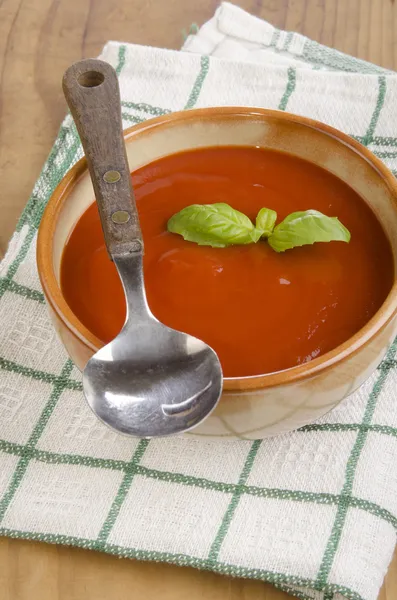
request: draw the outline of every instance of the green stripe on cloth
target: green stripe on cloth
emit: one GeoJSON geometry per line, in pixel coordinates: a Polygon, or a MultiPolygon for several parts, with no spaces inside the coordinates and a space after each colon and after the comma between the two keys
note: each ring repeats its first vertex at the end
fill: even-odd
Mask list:
{"type": "MultiPolygon", "coordinates": [[[[0,369],[7,371],[16,373],[32,379],[54,384],[59,383],[61,380],[60,376],[28,367],[0,357],[0,369]]],[[[82,384],[80,381],[68,380],[65,383],[66,388],[82,391],[82,384]]]]}
{"type": "MultiPolygon", "coordinates": [[[[369,432],[365,430],[360,430],[357,435],[356,441],[351,452],[346,468],[345,478],[345,482],[342,489],[341,496],[331,533],[327,544],[316,580],[317,584],[317,589],[322,589],[326,584],[338,546],[342,533],[347,514],[349,504],[345,500],[351,497],[357,465],[363,448],[369,432]]],[[[374,385],[368,401],[362,422],[362,425],[369,425],[372,419],[375,409],[378,397],[389,375],[389,371],[381,371],[374,385]]],[[[387,359],[392,359],[396,353],[397,345],[397,340],[395,340],[388,352],[387,359]]]]}
{"type": "Polygon", "coordinates": [[[378,366],[377,369],[380,370],[389,370],[393,369],[397,367],[397,360],[395,359],[390,359],[385,358],[378,366]]]}
{"type": "Polygon", "coordinates": [[[374,151],[374,153],[378,158],[385,159],[390,159],[397,158],[397,151],[390,152],[386,152],[374,151]]]}
{"type": "Polygon", "coordinates": [[[382,137],[384,136],[374,136],[371,143],[374,145],[380,146],[384,146],[397,147],[397,137],[392,137],[388,136],[382,137]]]}
{"type": "Polygon", "coordinates": [[[85,466],[92,468],[100,468],[118,471],[125,471],[128,469],[129,463],[121,460],[107,459],[97,458],[75,454],[63,454],[33,448],[30,455],[37,461],[49,464],[63,464],[85,466]]]}
{"type": "Polygon", "coordinates": [[[272,37],[269,46],[275,48],[276,48],[278,40],[279,40],[280,34],[281,33],[279,29],[275,29],[272,35],[272,37]]]}
{"type": "Polygon", "coordinates": [[[123,113],[122,111],[122,119],[137,124],[142,122],[146,120],[144,118],[129,114],[124,111],[123,113]]]}
{"type": "Polygon", "coordinates": [[[361,431],[374,432],[391,436],[397,437],[397,428],[391,427],[392,426],[369,424],[357,424],[336,423],[332,424],[314,424],[305,426],[297,430],[303,433],[310,431],[325,431],[332,432],[355,431],[361,431]]]}
{"type": "Polygon", "coordinates": [[[291,66],[288,70],[288,81],[286,89],[281,100],[279,104],[279,109],[285,111],[289,100],[296,86],[296,69],[291,66]]]}
{"type": "Polygon", "coordinates": [[[386,92],[386,77],[382,75],[378,77],[378,96],[375,108],[366,134],[363,139],[362,143],[367,146],[372,143],[373,138],[376,128],[384,103],[386,92]]]}
{"type": "Polygon", "coordinates": [[[200,64],[200,70],[198,75],[194,83],[193,88],[190,94],[187,102],[183,109],[190,109],[194,107],[198,99],[206,77],[208,73],[210,65],[210,58],[205,55],[201,57],[200,64]]]}
{"type": "Polygon", "coordinates": [[[25,446],[20,444],[9,442],[4,440],[0,440],[0,452],[5,452],[5,453],[17,456],[21,456],[25,450],[25,446]]]}
{"type": "Polygon", "coordinates": [[[145,103],[136,103],[132,102],[122,101],[121,106],[127,108],[146,113],[152,116],[160,116],[171,113],[171,109],[165,109],[158,107],[145,103]]]}
{"type": "Polygon", "coordinates": [[[115,69],[118,76],[121,72],[125,64],[126,58],[126,51],[127,49],[125,45],[121,45],[119,48],[118,55],[118,63],[115,69]]]}
{"type": "Polygon", "coordinates": [[[325,46],[306,38],[302,58],[313,65],[318,65],[333,70],[348,73],[370,74],[373,75],[384,73],[392,74],[393,72],[373,64],[342,53],[332,48],[325,46]]]}
{"type": "Polygon", "coordinates": [[[104,544],[108,537],[120,511],[123,503],[127,495],[136,472],[135,468],[141,459],[148,445],[150,440],[141,439],[134,453],[125,475],[105,521],[98,536],[97,541],[98,544],[104,544]]]}
{"type": "Polygon", "coordinates": [[[243,492],[242,487],[246,482],[252,468],[253,464],[261,443],[261,440],[255,440],[252,444],[247,456],[243,469],[240,475],[237,487],[233,494],[233,495],[216,536],[209,553],[208,559],[211,563],[217,560],[223,542],[225,538],[234,514],[239,502],[241,496],[243,492]]]}
{"type": "Polygon", "coordinates": [[[234,493],[236,489],[236,485],[231,483],[227,483],[206,479],[169,471],[162,471],[145,467],[141,465],[136,465],[135,470],[136,474],[160,481],[164,481],[183,485],[227,493],[234,493]]]}
{"type": "Polygon", "coordinates": [[[44,303],[44,295],[43,293],[13,281],[13,279],[19,267],[27,255],[36,232],[31,228],[28,233],[17,256],[9,267],[5,276],[0,277],[0,300],[6,291],[8,291],[32,300],[38,301],[40,303],[44,303]]]}
{"type": "MultiPolygon", "coordinates": [[[[44,303],[45,301],[43,293],[39,291],[18,283],[10,279],[7,285],[8,291],[12,292],[16,294],[32,300],[36,300],[40,303],[44,303]]],[[[0,287],[2,282],[2,278],[0,278],[0,287]]]]}
{"type": "Polygon", "coordinates": [[[283,51],[288,51],[289,48],[293,39],[293,32],[288,32],[285,39],[283,47],[283,51]]]}

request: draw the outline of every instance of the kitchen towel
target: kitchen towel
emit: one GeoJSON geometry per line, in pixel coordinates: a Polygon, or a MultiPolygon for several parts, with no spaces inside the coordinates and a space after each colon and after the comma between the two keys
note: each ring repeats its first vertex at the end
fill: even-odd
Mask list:
{"type": "MultiPolygon", "coordinates": [[[[356,392],[323,419],[292,433],[261,441],[199,441],[177,438],[147,441],[127,438],[111,432],[94,417],[83,399],[80,374],[68,358],[49,321],[36,270],[35,253],[37,230],[44,207],[58,182],[83,153],[71,116],[67,116],[17,227],[0,270],[0,535],[77,546],[132,558],[187,565],[228,575],[265,580],[304,600],[375,600],[394,550],[397,519],[397,341],[372,377],[356,392]]],[[[372,149],[392,170],[397,168],[397,77],[392,72],[337,52],[296,34],[283,32],[231,5],[223,3],[209,23],[187,38],[182,53],[109,41],[100,57],[113,65],[119,75],[125,127],[171,111],[215,105],[244,105],[274,108],[312,117],[342,130],[372,149]]]]}

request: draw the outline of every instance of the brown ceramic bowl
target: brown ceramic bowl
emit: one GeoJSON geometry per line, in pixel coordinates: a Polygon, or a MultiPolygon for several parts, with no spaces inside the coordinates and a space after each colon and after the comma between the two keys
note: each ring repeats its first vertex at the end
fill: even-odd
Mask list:
{"type": "MultiPolygon", "coordinates": [[[[124,132],[131,171],[163,156],[188,149],[221,145],[250,145],[286,151],[322,167],[350,185],[369,204],[381,223],[391,244],[395,263],[397,265],[397,182],[383,163],[364,147],[343,133],[316,121],[277,111],[249,108],[222,107],[193,110],[166,115],[135,126],[124,132]]],[[[330,410],[362,384],[376,368],[397,332],[397,284],[396,280],[381,309],[361,330],[342,345],[308,363],[280,372],[259,376],[225,379],[223,395],[218,407],[204,423],[190,433],[190,437],[257,439],[292,430],[311,422],[330,410]]],[[[53,194],[46,209],[39,229],[37,259],[42,286],[59,336],[76,365],[82,370],[87,361],[103,344],[79,320],[66,303],[59,284],[60,261],[65,243],[77,220],[94,200],[94,194],[84,158],[65,175],[53,194]]]]}

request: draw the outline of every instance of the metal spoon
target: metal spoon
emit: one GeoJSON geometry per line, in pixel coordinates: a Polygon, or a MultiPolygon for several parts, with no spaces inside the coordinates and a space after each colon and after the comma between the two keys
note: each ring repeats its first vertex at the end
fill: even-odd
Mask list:
{"type": "Polygon", "coordinates": [[[63,90],[81,138],[100,214],[105,241],[110,256],[117,268],[125,293],[127,308],[127,317],[123,329],[115,339],[96,353],[88,362],[83,373],[83,387],[86,398],[94,413],[105,423],[119,432],[140,437],[164,436],[184,432],[198,425],[216,406],[222,392],[222,372],[218,357],[210,347],[196,338],[169,328],[158,321],[151,313],[146,300],[142,267],[143,243],[123,138],[119,87],[116,72],[108,63],[89,58],[73,65],[64,74],[63,90]]]}

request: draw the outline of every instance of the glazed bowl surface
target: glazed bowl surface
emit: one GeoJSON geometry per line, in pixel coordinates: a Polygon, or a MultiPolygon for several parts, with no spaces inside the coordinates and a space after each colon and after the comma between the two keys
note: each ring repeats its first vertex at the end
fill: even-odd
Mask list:
{"type": "MultiPolygon", "coordinates": [[[[352,138],[324,124],[305,118],[278,111],[239,107],[219,107],[186,111],[165,115],[140,124],[125,131],[128,160],[132,171],[166,155],[201,147],[224,146],[249,146],[279,150],[309,161],[335,175],[356,191],[372,209],[383,227],[392,249],[395,270],[397,263],[397,186],[395,178],[379,159],[352,138]]],[[[397,280],[395,271],[392,288],[381,308],[363,328],[347,341],[333,350],[309,362],[283,371],[257,376],[225,379],[223,395],[217,408],[206,421],[186,435],[200,439],[258,439],[290,431],[314,421],[329,411],[361,385],[377,367],[397,332],[397,280]]],[[[81,159],[65,176],[54,192],[45,210],[39,230],[37,253],[39,274],[52,319],[65,348],[78,368],[83,369],[87,361],[103,344],[79,320],[69,307],[60,288],[60,268],[63,249],[77,221],[95,199],[85,160],[81,159]]]]}

